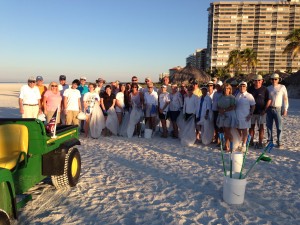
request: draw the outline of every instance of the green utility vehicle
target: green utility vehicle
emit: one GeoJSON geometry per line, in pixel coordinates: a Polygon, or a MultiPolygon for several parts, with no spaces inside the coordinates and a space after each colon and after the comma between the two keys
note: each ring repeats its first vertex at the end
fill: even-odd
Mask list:
{"type": "Polygon", "coordinates": [[[56,136],[46,132],[45,126],[43,122],[37,119],[0,119],[0,225],[5,224],[10,224],[10,218],[17,219],[17,215],[18,209],[24,206],[27,201],[31,199],[31,195],[23,195],[29,189],[47,177],[51,177],[53,185],[57,188],[62,188],[68,186],[72,187],[76,185],[79,179],[81,168],[81,160],[79,151],[75,146],[80,144],[78,137],[78,127],[70,125],[61,126],[57,126],[56,136]],[[21,200],[17,200],[22,196],[21,200]]]}

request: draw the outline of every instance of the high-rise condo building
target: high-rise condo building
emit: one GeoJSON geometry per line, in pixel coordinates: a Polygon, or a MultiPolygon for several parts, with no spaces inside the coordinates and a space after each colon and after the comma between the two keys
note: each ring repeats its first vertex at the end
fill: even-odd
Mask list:
{"type": "Polygon", "coordinates": [[[255,72],[272,72],[276,70],[285,71],[297,71],[300,67],[300,61],[299,57],[292,60],[290,54],[283,54],[284,49],[288,43],[285,38],[293,29],[300,28],[300,0],[293,0],[289,1],[218,1],[211,3],[208,9],[208,29],[207,52],[207,57],[206,64],[207,68],[212,70],[226,66],[230,50],[243,50],[247,48],[252,48],[257,54],[259,62],[255,72]]]}

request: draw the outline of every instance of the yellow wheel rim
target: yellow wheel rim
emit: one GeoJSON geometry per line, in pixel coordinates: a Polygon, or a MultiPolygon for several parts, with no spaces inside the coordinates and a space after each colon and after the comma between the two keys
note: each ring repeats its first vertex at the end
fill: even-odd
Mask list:
{"type": "Polygon", "coordinates": [[[74,157],[72,161],[71,167],[71,171],[72,177],[75,177],[77,173],[78,169],[78,161],[76,157],[74,157]]]}

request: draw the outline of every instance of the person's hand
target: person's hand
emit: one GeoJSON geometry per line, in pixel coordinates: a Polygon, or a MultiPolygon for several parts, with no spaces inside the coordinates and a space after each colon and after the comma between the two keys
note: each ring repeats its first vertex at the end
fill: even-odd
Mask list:
{"type": "Polygon", "coordinates": [[[163,111],[162,109],[161,109],[159,109],[159,113],[161,113],[162,115],[163,111]]]}
{"type": "Polygon", "coordinates": [[[22,108],[20,108],[20,114],[24,114],[24,109],[22,108]]]}
{"type": "Polygon", "coordinates": [[[287,110],[283,110],[282,115],[282,116],[286,117],[284,116],[287,116],[287,110]]]}
{"type": "Polygon", "coordinates": [[[246,117],[246,121],[249,121],[251,119],[252,115],[250,114],[246,117]]]}
{"type": "Polygon", "coordinates": [[[65,115],[67,115],[67,109],[65,109],[64,112],[65,115]]]}

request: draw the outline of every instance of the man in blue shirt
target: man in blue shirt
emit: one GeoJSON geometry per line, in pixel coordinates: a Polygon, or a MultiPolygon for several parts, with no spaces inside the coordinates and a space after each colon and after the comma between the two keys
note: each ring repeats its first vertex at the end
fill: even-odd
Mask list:
{"type": "MultiPolygon", "coordinates": [[[[81,76],[83,77],[80,77],[80,85],[76,88],[80,91],[81,97],[81,109],[84,109],[83,100],[83,98],[84,94],[88,92],[89,90],[88,91],[88,87],[86,84],[85,86],[87,78],[85,76],[81,76]]],[[[81,121],[81,130],[79,131],[84,132],[84,128],[83,130],[84,125],[84,121],[81,121]]]]}

